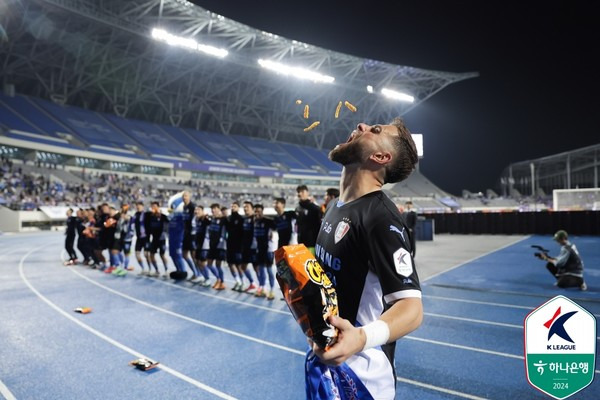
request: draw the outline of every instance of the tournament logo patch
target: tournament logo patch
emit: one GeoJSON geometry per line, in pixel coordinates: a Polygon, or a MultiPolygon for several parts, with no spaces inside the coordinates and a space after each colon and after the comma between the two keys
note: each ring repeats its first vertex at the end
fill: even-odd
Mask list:
{"type": "Polygon", "coordinates": [[[394,263],[396,271],[398,274],[407,278],[413,273],[413,266],[412,259],[409,252],[403,248],[399,248],[393,255],[394,263]]]}
{"type": "Polygon", "coordinates": [[[594,378],[596,345],[596,322],[594,316],[585,309],[566,297],[559,295],[550,300],[534,310],[526,317],[524,326],[525,344],[525,362],[527,379],[532,386],[555,399],[564,399],[582,390],[590,384],[594,378]]]}
{"type": "Polygon", "coordinates": [[[342,222],[339,222],[336,228],[334,239],[335,244],[336,244],[346,235],[350,228],[349,224],[344,221],[340,221],[342,222]]]}

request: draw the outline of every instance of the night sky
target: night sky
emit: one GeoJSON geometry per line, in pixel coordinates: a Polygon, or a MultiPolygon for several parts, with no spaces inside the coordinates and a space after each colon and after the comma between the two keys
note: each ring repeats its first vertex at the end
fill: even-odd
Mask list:
{"type": "Polygon", "coordinates": [[[424,157],[420,165],[421,172],[443,189],[460,196],[462,189],[481,191],[496,187],[502,170],[511,162],[521,161],[600,143],[600,62],[591,59],[600,57],[600,8],[592,1],[503,2],[465,1],[258,1],[193,0],[200,6],[245,24],[289,38],[346,53],[396,64],[453,72],[479,71],[480,77],[451,85],[403,116],[410,130],[424,134],[424,157]]]}

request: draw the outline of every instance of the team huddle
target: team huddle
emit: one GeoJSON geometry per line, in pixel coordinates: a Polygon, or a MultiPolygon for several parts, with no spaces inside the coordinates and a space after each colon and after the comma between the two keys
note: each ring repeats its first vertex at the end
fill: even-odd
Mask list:
{"type": "MultiPolygon", "coordinates": [[[[170,216],[163,214],[159,202],[151,202],[149,211],[141,200],[135,203],[135,213],[130,213],[129,204],[123,204],[119,210],[104,203],[97,208],[79,209],[74,217],[72,208],[68,210],[65,248],[69,258],[64,265],[73,265],[80,262],[74,248],[75,242],[83,257],[83,264],[117,276],[124,276],[135,269],[129,264],[132,249],[143,276],[183,279],[188,279],[193,283],[219,290],[225,290],[224,268],[226,264],[235,282],[231,290],[249,293],[272,300],[274,296],[275,278],[273,272],[274,251],[278,248],[289,244],[302,243],[314,249],[324,209],[310,200],[307,187],[302,185],[297,188],[299,203],[295,211],[286,210],[286,199],[277,197],[274,201],[275,216],[271,218],[264,215],[264,206],[247,201],[232,203],[230,209],[217,203],[210,205],[210,213],[206,213],[204,207],[194,205],[188,192],[183,192],[177,209],[169,209],[170,216]],[[169,271],[169,256],[176,270],[169,271]],[[107,251],[109,256],[108,261],[105,256],[107,251]]],[[[326,201],[337,196],[335,192],[330,196],[328,191],[326,201]]]]}

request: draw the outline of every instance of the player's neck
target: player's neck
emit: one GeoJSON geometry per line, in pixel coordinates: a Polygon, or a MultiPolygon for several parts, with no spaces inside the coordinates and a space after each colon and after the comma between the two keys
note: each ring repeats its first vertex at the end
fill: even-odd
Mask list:
{"type": "Polygon", "coordinates": [[[361,168],[358,166],[352,165],[343,167],[340,183],[340,196],[339,198],[342,202],[347,203],[357,199],[369,193],[381,190],[383,182],[379,180],[377,176],[373,171],[361,168]]]}

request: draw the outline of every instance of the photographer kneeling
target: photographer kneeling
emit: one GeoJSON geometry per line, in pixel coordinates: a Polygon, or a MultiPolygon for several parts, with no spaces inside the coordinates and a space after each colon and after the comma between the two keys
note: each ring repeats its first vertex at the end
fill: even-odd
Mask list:
{"type": "Polygon", "coordinates": [[[583,263],[575,245],[569,242],[567,232],[563,230],[559,230],[555,234],[553,238],[561,247],[560,253],[556,258],[550,257],[544,252],[540,253],[538,257],[548,262],[546,267],[557,280],[556,285],[561,288],[578,287],[583,291],[587,290],[587,286],[584,281],[583,276],[583,263]]]}

